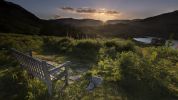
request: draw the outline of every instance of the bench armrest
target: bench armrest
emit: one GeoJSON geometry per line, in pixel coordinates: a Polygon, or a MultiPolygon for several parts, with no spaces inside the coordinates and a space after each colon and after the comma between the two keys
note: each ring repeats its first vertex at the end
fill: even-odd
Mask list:
{"type": "Polygon", "coordinates": [[[49,70],[49,73],[52,74],[58,73],[60,69],[67,66],[71,64],[71,62],[69,61],[66,62],[56,67],[49,70]]]}

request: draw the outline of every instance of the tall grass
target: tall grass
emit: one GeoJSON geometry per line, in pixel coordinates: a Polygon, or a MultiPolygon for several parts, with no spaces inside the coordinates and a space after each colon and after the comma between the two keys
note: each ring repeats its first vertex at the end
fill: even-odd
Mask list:
{"type": "Polygon", "coordinates": [[[54,96],[50,99],[68,99],[72,100],[79,99],[90,99],[93,97],[100,99],[104,99],[104,97],[112,99],[126,98],[132,100],[157,100],[177,98],[178,91],[178,51],[169,48],[163,47],[137,47],[132,41],[128,40],[115,39],[111,40],[101,39],[89,39],[77,40],[69,38],[50,37],[44,36],[43,37],[37,36],[11,35],[1,34],[0,39],[0,56],[0,95],[0,99],[28,99],[32,100],[35,99],[49,99],[45,85],[38,80],[34,79],[30,79],[24,70],[20,69],[17,63],[15,63],[10,54],[7,50],[1,48],[15,48],[21,51],[27,51],[32,48],[41,54],[47,54],[60,55],[74,59],[82,60],[86,60],[85,64],[86,63],[92,63],[92,68],[85,77],[84,75],[80,82],[72,84],[63,91],[65,92],[59,93],[57,92],[58,88],[54,91],[54,96]],[[102,86],[96,89],[91,93],[86,92],[85,89],[88,83],[87,79],[92,75],[96,75],[100,76],[104,78],[104,82],[102,86]],[[101,92],[103,93],[96,93],[101,92]]]}

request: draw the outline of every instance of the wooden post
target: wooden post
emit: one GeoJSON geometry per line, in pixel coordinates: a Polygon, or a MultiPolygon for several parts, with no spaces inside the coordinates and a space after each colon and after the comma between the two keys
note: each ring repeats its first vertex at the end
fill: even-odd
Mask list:
{"type": "Polygon", "coordinates": [[[49,73],[48,74],[48,70],[47,63],[44,61],[42,61],[42,67],[44,71],[44,74],[47,86],[48,86],[48,92],[50,95],[51,97],[52,93],[52,84],[49,73]]]}
{"type": "MultiPolygon", "coordinates": [[[[30,79],[33,79],[34,77],[34,76],[30,70],[28,73],[30,79]]],[[[32,57],[32,50],[29,50],[28,53],[28,55],[32,57]]],[[[32,62],[31,61],[31,63],[32,63],[32,62]]]]}
{"type": "Polygon", "coordinates": [[[65,68],[65,85],[67,86],[69,84],[68,81],[68,69],[69,69],[67,65],[65,68]]]}
{"type": "Polygon", "coordinates": [[[28,52],[29,56],[33,57],[31,56],[34,56],[32,54],[32,50],[29,50],[29,54],[28,52]]]}

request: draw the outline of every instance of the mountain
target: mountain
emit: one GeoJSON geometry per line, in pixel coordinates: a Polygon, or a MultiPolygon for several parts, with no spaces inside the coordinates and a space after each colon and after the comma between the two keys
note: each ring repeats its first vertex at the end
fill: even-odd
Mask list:
{"type": "Polygon", "coordinates": [[[152,24],[157,23],[164,23],[168,24],[172,23],[177,24],[178,22],[178,10],[176,10],[176,11],[163,14],[151,17],[147,18],[142,20],[141,22],[148,23],[154,23],[152,24]]]}
{"type": "Polygon", "coordinates": [[[143,25],[148,28],[149,28],[150,31],[153,31],[154,30],[161,33],[170,33],[168,34],[174,33],[178,33],[178,27],[177,29],[178,23],[178,11],[174,11],[174,12],[167,13],[152,17],[147,18],[140,21],[139,24],[143,25]]]}
{"type": "Polygon", "coordinates": [[[14,33],[27,34],[44,35],[51,35],[64,36],[68,33],[67,32],[73,31],[74,32],[79,31],[75,28],[67,25],[65,25],[61,23],[55,23],[48,20],[44,20],[37,17],[33,14],[20,6],[11,2],[6,1],[4,0],[0,0],[0,32],[9,33],[14,33]]]}
{"type": "Polygon", "coordinates": [[[39,33],[40,29],[40,22],[41,20],[37,17],[20,6],[13,3],[2,0],[0,0],[0,27],[1,27],[0,31],[3,32],[8,32],[21,33],[28,34],[32,33],[35,34],[39,33]]]}
{"type": "Polygon", "coordinates": [[[118,20],[110,21],[108,22],[113,23],[115,24],[110,24],[103,26],[101,26],[99,31],[106,34],[115,34],[113,35],[126,38],[129,37],[135,37],[150,36],[159,37],[168,38],[172,36],[176,39],[178,39],[178,27],[177,29],[178,23],[178,11],[174,11],[174,12],[167,13],[156,16],[151,17],[143,19],[131,20],[118,20]]]}
{"type": "Polygon", "coordinates": [[[87,19],[79,19],[67,18],[64,18],[60,19],[55,19],[50,21],[54,22],[59,23],[67,25],[76,26],[100,26],[104,23],[103,22],[99,20],[87,19]]]}
{"type": "Polygon", "coordinates": [[[138,24],[143,27],[145,28],[145,32],[148,32],[146,33],[152,36],[159,36],[163,37],[168,38],[172,35],[176,38],[178,39],[178,27],[177,29],[178,23],[178,12],[176,9],[176,11],[163,14],[157,16],[151,17],[141,20],[138,24]]]}
{"type": "Polygon", "coordinates": [[[126,24],[130,23],[134,20],[109,20],[105,23],[108,24],[120,24],[118,23],[126,24]]]}
{"type": "Polygon", "coordinates": [[[106,36],[116,36],[125,38],[132,37],[152,36],[168,38],[172,36],[177,39],[178,39],[178,11],[176,11],[155,16],[143,19],[127,20],[113,20],[107,21],[105,25],[100,21],[99,20],[87,19],[80,19],[66,18],[60,19],[44,20],[37,17],[33,14],[26,10],[20,6],[11,2],[3,1],[5,0],[0,0],[0,32],[12,33],[29,34],[47,35],[64,36],[69,35],[73,37],[85,37],[83,36],[90,37],[94,37],[99,35],[106,36]]]}

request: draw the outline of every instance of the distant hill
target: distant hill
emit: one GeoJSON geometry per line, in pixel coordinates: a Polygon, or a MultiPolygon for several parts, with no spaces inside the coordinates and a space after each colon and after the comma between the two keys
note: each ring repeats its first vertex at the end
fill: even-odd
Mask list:
{"type": "Polygon", "coordinates": [[[0,31],[3,32],[8,32],[21,33],[28,34],[32,33],[36,34],[39,33],[40,29],[40,22],[41,20],[37,17],[20,6],[13,3],[2,0],[0,0],[0,27],[1,27],[0,31]]]}
{"type": "Polygon", "coordinates": [[[134,20],[109,20],[105,23],[108,24],[120,24],[118,23],[126,24],[130,23],[134,20]]]}
{"type": "Polygon", "coordinates": [[[87,19],[79,19],[67,18],[64,18],[60,19],[55,19],[50,21],[54,22],[59,23],[67,25],[78,26],[100,26],[104,23],[103,22],[99,20],[87,19]]]}
{"type": "Polygon", "coordinates": [[[162,36],[163,37],[168,38],[172,35],[174,35],[174,37],[178,39],[178,11],[174,11],[174,12],[167,13],[152,17],[147,18],[142,20],[139,22],[140,26],[144,26],[146,29],[145,28],[146,32],[150,33],[150,35],[154,36],[154,35],[158,36],[162,36]]]}
{"type": "Polygon", "coordinates": [[[11,2],[6,1],[2,0],[0,0],[0,32],[11,33],[29,34],[42,35],[51,35],[64,36],[69,32],[74,31],[72,32],[77,32],[79,31],[75,28],[67,25],[65,25],[61,23],[55,23],[48,20],[44,20],[37,17],[33,14],[26,10],[20,6],[11,2]]]}
{"type": "Polygon", "coordinates": [[[172,36],[177,39],[178,39],[178,11],[174,11],[174,12],[167,13],[156,16],[150,17],[145,19],[129,20],[117,20],[109,21],[109,23],[115,23],[109,25],[101,26],[99,31],[104,33],[107,34],[111,34],[111,33],[115,35],[116,36],[127,38],[128,37],[135,37],[150,36],[154,36],[158,37],[168,38],[171,36],[172,36]]]}
{"type": "Polygon", "coordinates": [[[47,35],[64,36],[81,37],[87,36],[94,37],[103,35],[104,36],[115,36],[122,37],[126,38],[131,37],[152,36],[168,38],[172,36],[177,39],[178,39],[178,11],[176,11],[155,16],[144,19],[126,20],[112,20],[108,21],[104,24],[103,25],[102,21],[90,19],[80,19],[66,18],[60,19],[44,20],[37,17],[33,14],[16,4],[2,0],[0,0],[0,32],[13,33],[28,34],[47,35]]]}
{"type": "Polygon", "coordinates": [[[157,23],[164,23],[168,24],[169,23],[173,23],[177,24],[178,22],[178,10],[171,12],[159,15],[151,17],[141,20],[141,22],[143,22],[147,23],[145,22],[150,23],[154,23],[152,24],[157,23]]]}

